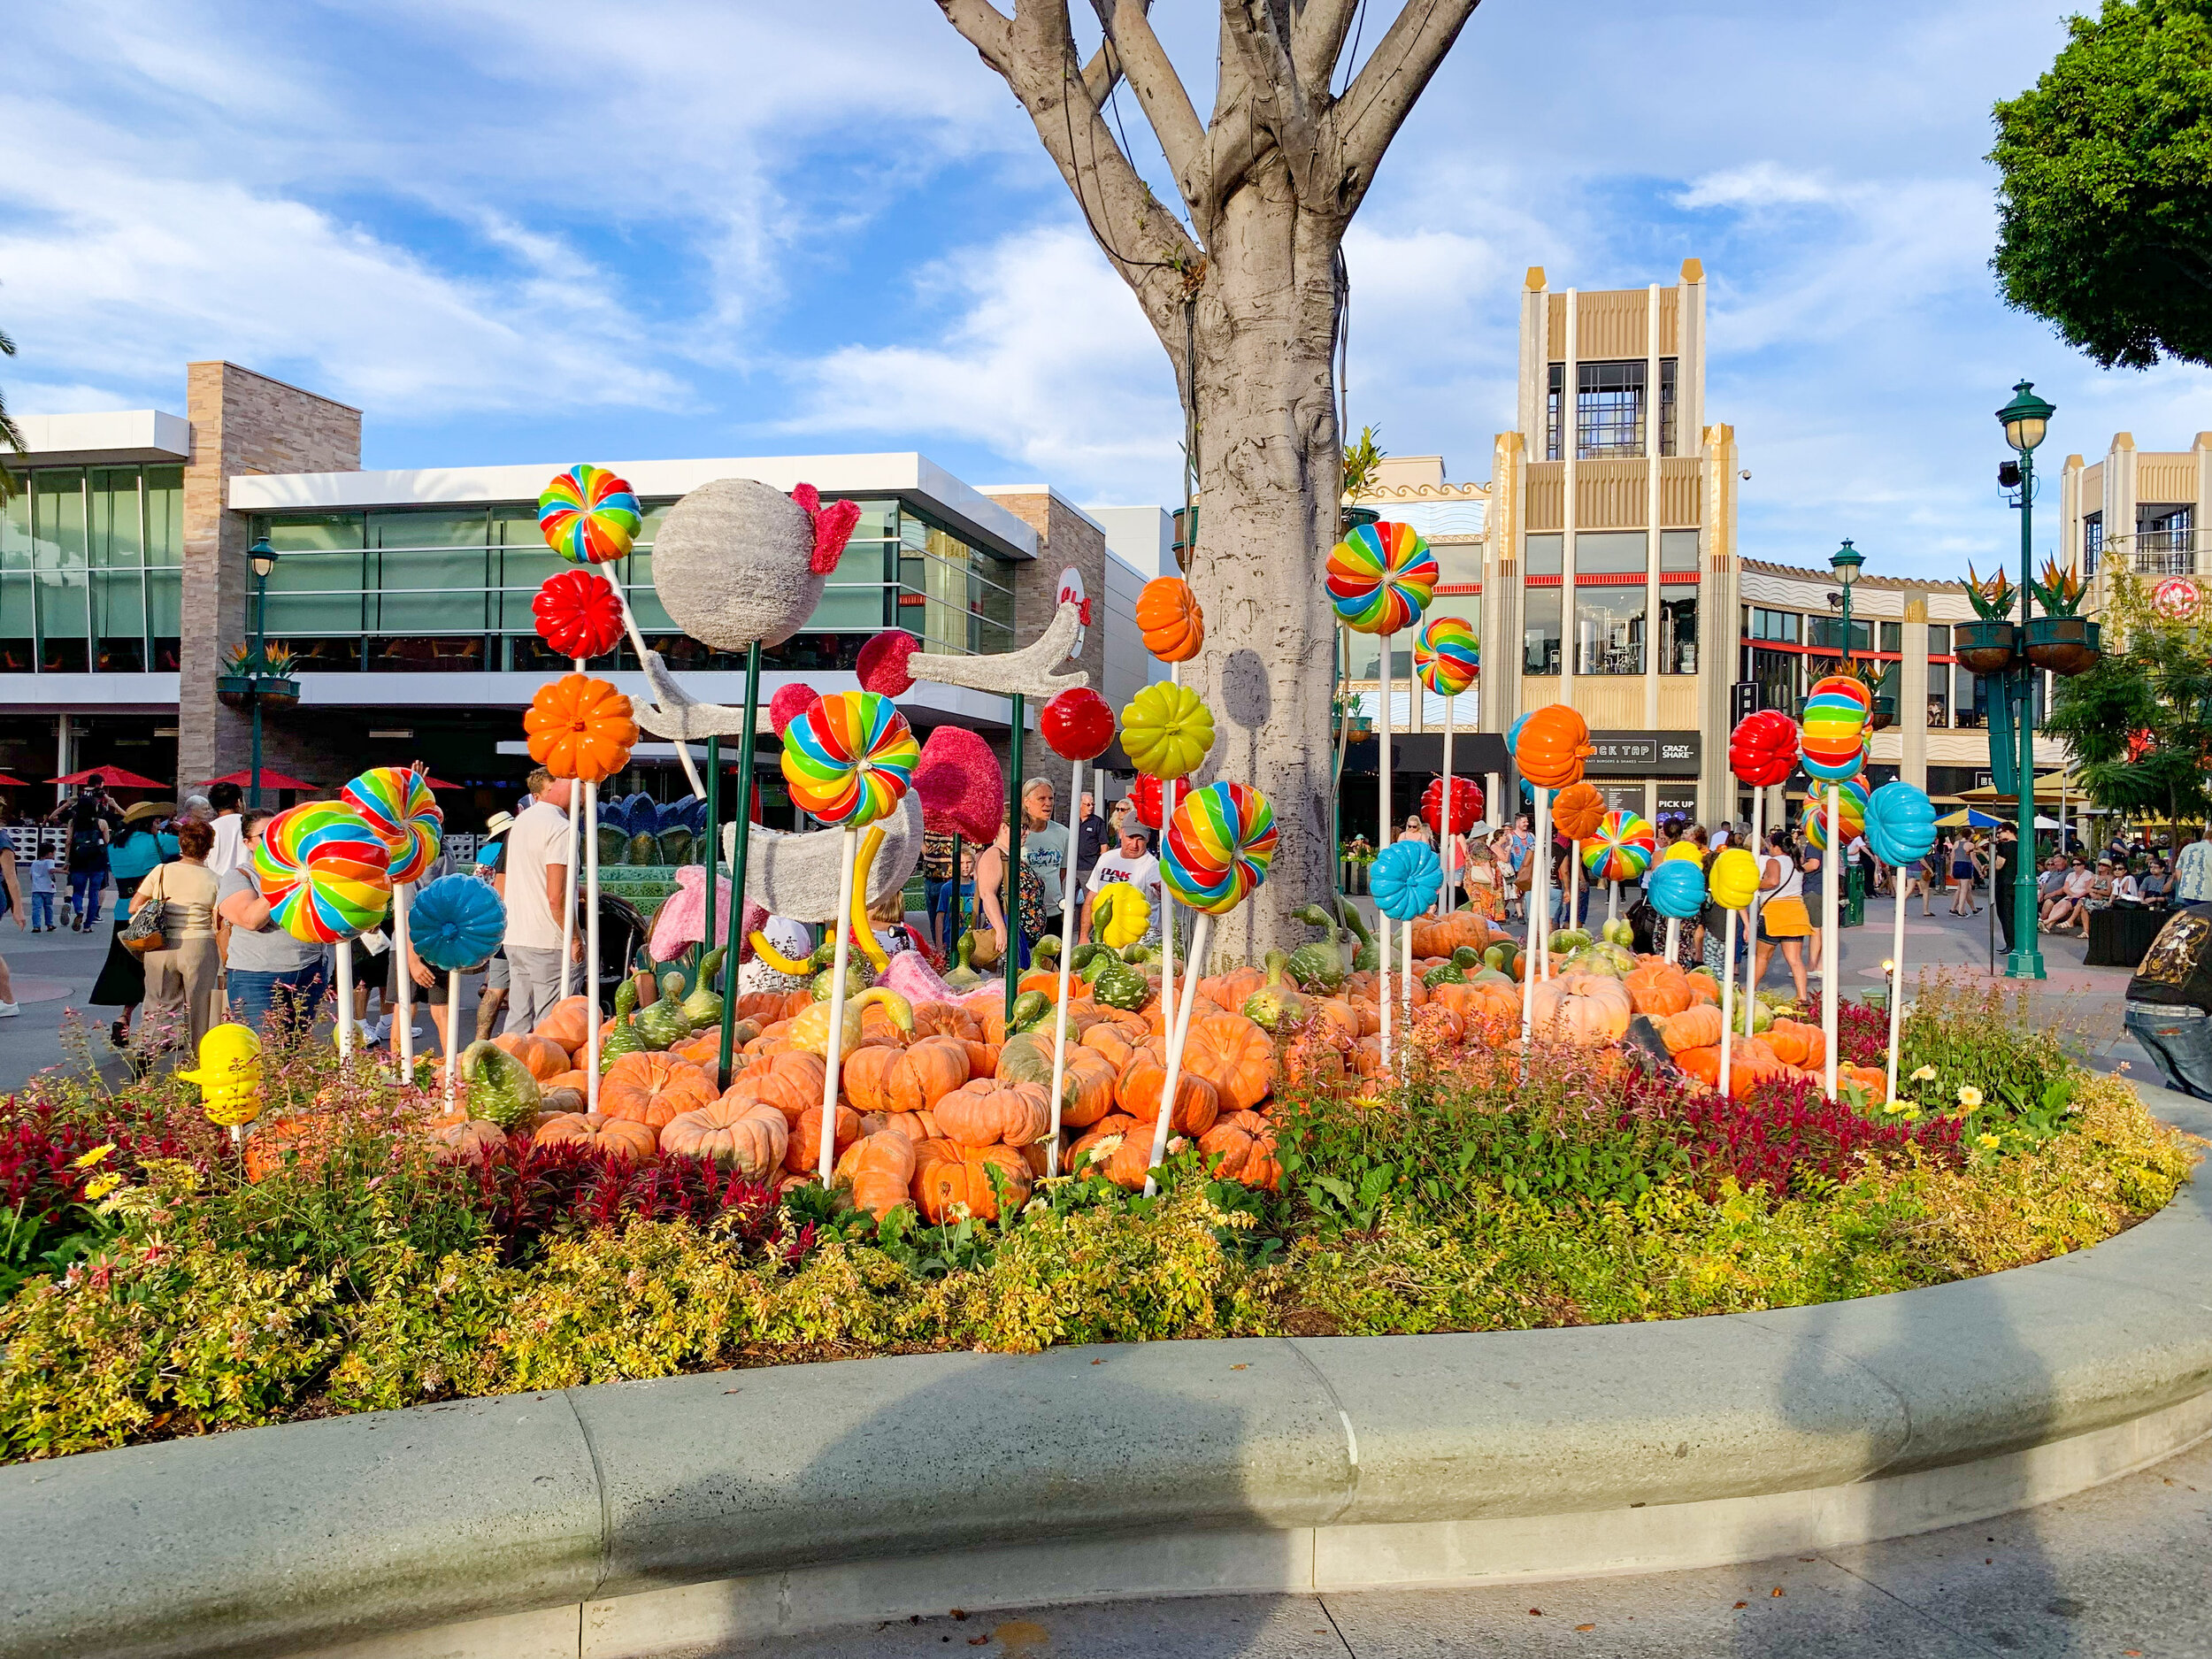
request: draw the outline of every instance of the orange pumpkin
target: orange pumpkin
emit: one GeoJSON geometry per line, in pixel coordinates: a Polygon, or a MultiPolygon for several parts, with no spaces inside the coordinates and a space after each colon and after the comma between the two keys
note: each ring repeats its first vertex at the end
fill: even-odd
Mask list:
{"type": "Polygon", "coordinates": [[[1283,1066],[1285,1080],[1295,1087],[1320,1091],[1333,1091],[1344,1082],[1347,1073],[1345,1050],[1333,1043],[1303,1036],[1285,1053],[1283,1066]]]}
{"type": "Polygon", "coordinates": [[[1634,1012],[1655,1017],[1671,1016],[1686,1010],[1693,1000],[1686,975],[1678,968],[1662,961],[1639,965],[1624,979],[1634,1012]]]}
{"type": "Polygon", "coordinates": [[[557,777],[599,783],[622,770],[640,736],[630,700],[609,682],[573,672],[540,687],[523,719],[529,754],[557,777]]]}
{"type": "Polygon", "coordinates": [[[888,1114],[884,1118],[882,1132],[901,1133],[916,1143],[925,1140],[944,1138],[942,1130],[936,1125],[933,1113],[925,1111],[888,1114]]]}
{"type": "Polygon", "coordinates": [[[536,1027],[534,1034],[557,1043],[572,1056],[585,1047],[588,1034],[590,1016],[588,1000],[580,995],[558,1001],[536,1027]]]}
{"type": "Polygon", "coordinates": [[[1089,1048],[1072,1048],[1067,1052],[1063,1084],[1060,1123],[1064,1128],[1082,1129],[1097,1122],[1112,1110],[1118,1072],[1105,1056],[1089,1048]]]}
{"type": "Polygon", "coordinates": [[[571,1070],[569,1051],[556,1041],[533,1033],[517,1033],[493,1038],[494,1045],[518,1059],[537,1081],[543,1083],[571,1070]]]}
{"type": "Polygon", "coordinates": [[[810,991],[767,991],[741,993],[738,999],[736,1015],[739,1020],[752,1019],[761,1029],[790,1018],[812,1002],[810,991]]]}
{"type": "Polygon", "coordinates": [[[1524,718],[1515,747],[1515,763],[1522,776],[1536,787],[1561,789],[1581,780],[1584,762],[1594,750],[1586,722],[1579,712],[1568,705],[1556,703],[1535,710],[1524,718]]]}
{"type": "Polygon", "coordinates": [[[1223,1112],[1229,1113],[1248,1110],[1267,1098],[1274,1085],[1275,1056],[1272,1041],[1263,1028],[1240,1014],[1223,1014],[1203,1020],[1194,1019],[1185,1047],[1183,1067],[1192,1074],[1203,1077],[1215,1086],[1223,1112]]]}
{"type": "Polygon", "coordinates": [[[659,1146],[668,1154],[709,1157],[722,1168],[735,1171],[756,1181],[772,1179],[783,1163],[791,1141],[790,1130],[780,1110],[757,1099],[726,1094],[698,1109],[680,1114],[661,1130],[659,1146]]]}
{"type": "Polygon", "coordinates": [[[1271,1192],[1279,1189],[1283,1173],[1277,1155],[1277,1141],[1274,1129],[1263,1116],[1248,1111],[1238,1111],[1222,1118],[1199,1140],[1199,1148],[1218,1177],[1271,1192]]]}
{"type": "MultiPolygon", "coordinates": [[[[1164,1064],[1154,1050],[1148,1048],[1137,1050],[1116,1083],[1116,1101],[1122,1111],[1148,1125],[1157,1118],[1166,1083],[1164,1064]]],[[[1194,1074],[1186,1068],[1178,1076],[1170,1133],[1196,1137],[1210,1128],[1219,1115],[1219,1094],[1210,1080],[1194,1074]]]]}
{"type": "Polygon", "coordinates": [[[557,1091],[570,1090],[588,1097],[588,1074],[581,1070],[568,1070],[541,1082],[541,1098],[543,1102],[557,1091]]]}
{"type": "Polygon", "coordinates": [[[963,1046],[968,1054],[971,1077],[990,1077],[995,1075],[1001,1048],[1001,1042],[963,1039],[963,1046]]]}
{"type": "Polygon", "coordinates": [[[1222,975],[1202,978],[1198,982],[1197,995],[1210,1000],[1224,1010],[1240,1010],[1246,1000],[1266,983],[1266,975],[1258,969],[1246,967],[1233,970],[1222,975]]]}
{"type": "Polygon", "coordinates": [[[879,1219],[892,1209],[909,1201],[916,1164],[916,1142],[895,1131],[863,1136],[846,1149],[835,1165],[834,1179],[850,1183],[854,1204],[879,1219]]]}
{"type": "Polygon", "coordinates": [[[1578,1047],[1594,1048],[1617,1041],[1624,1034],[1632,1012],[1627,990],[1621,981],[1593,974],[1570,974],[1536,985],[1532,993],[1532,1031],[1540,1037],[1563,1041],[1578,1047]]]}
{"type": "Polygon", "coordinates": [[[1789,1065],[1802,1067],[1824,1066],[1826,1053],[1824,1033],[1820,1025],[1787,1018],[1775,1018],[1763,1036],[1779,1061],[1789,1065]]]}
{"type": "Polygon", "coordinates": [[[541,1123],[533,1133],[534,1142],[542,1145],[572,1141],[581,1143],[634,1163],[652,1156],[659,1142],[656,1131],[643,1122],[578,1111],[554,1115],[541,1123]]]}
{"type": "Polygon", "coordinates": [[[1855,1084],[1863,1090],[1870,1104],[1878,1105],[1884,1103],[1887,1098],[1887,1081],[1886,1071],[1882,1068],[1844,1064],[1838,1067],[1838,1091],[1855,1084]]]}
{"type": "Polygon", "coordinates": [[[1724,1029],[1720,1010],[1712,1003],[1696,1002],[1656,1022],[1662,1039],[1670,1053],[1679,1061],[1685,1052],[1715,1046],[1720,1041],[1724,1029]]]}
{"type": "Polygon", "coordinates": [[[1593,834],[1606,809],[1604,798],[1595,787],[1586,781],[1577,781],[1558,791],[1550,806],[1550,821],[1554,832],[1578,841],[1593,834]]]}
{"type": "Polygon", "coordinates": [[[969,1080],[969,1058],[965,1046],[956,1039],[941,1036],[924,1039],[905,1048],[862,1047],[846,1059],[841,1078],[847,1097],[859,1110],[895,1113],[924,1110],[969,1080]]]}
{"type": "MultiPolygon", "coordinates": [[[[818,1102],[800,1113],[789,1136],[784,1163],[788,1171],[803,1175],[818,1171],[820,1164],[822,1110],[818,1102]]],[[[841,1103],[836,1108],[833,1160],[861,1135],[860,1117],[849,1107],[841,1103]]]]}
{"type": "Polygon", "coordinates": [[[916,1171],[910,1191],[924,1219],[934,1225],[950,1218],[956,1206],[964,1205],[971,1215],[984,1220],[997,1219],[1001,1210],[990,1174],[996,1171],[1010,1206],[1016,1210],[1026,1202],[1033,1182],[1028,1163],[1020,1151],[1006,1145],[964,1146],[949,1140],[932,1140],[916,1147],[916,1171]]]}
{"type": "Polygon", "coordinates": [[[728,1094],[754,1096],[779,1108],[789,1124],[795,1125],[800,1113],[810,1106],[818,1107],[823,1097],[826,1067],[823,1056],[805,1050],[787,1049],[777,1052],[753,1055],[733,1072],[728,1094]]]}
{"type": "Polygon", "coordinates": [[[994,1079],[977,1079],[941,1097],[932,1109],[932,1114],[948,1139],[963,1146],[981,1147],[1002,1143],[1017,1147],[1029,1145],[1047,1133],[1050,1119],[1047,1088],[1032,1083],[1010,1083],[994,1079]]]}
{"type": "Polygon", "coordinates": [[[637,1121],[658,1131],[679,1114],[704,1106],[717,1098],[714,1079],[698,1066],[661,1052],[636,1052],[619,1056],[602,1078],[599,1091],[599,1108],[604,1116],[637,1121]]]}
{"type": "Polygon", "coordinates": [[[253,1125],[244,1147],[244,1165],[249,1180],[257,1183],[295,1162],[303,1172],[319,1167],[326,1157],[334,1137],[334,1123],[326,1114],[315,1112],[262,1119],[253,1125]]]}
{"type": "Polygon", "coordinates": [[[916,1041],[933,1035],[942,1035],[960,1039],[981,1039],[980,1026],[969,1010],[954,1003],[925,1001],[913,1004],[913,1036],[916,1041]]]}
{"type": "Polygon", "coordinates": [[[1118,1025],[1102,1021],[1092,1026],[1083,1033],[1079,1045],[1082,1049],[1101,1055],[1117,1076],[1133,1051],[1134,1045],[1125,1030],[1118,1025]]]}
{"type": "Polygon", "coordinates": [[[1133,616],[1146,649],[1162,662],[1179,663],[1193,659],[1202,648],[1204,634],[1202,611],[1189,584],[1179,577],[1160,577],[1148,582],[1140,591],[1133,616]]]}
{"type": "Polygon", "coordinates": [[[444,1150],[441,1156],[447,1160],[465,1160],[481,1163],[507,1145],[507,1136],[497,1125],[480,1119],[468,1119],[444,1124],[432,1129],[433,1138],[443,1143],[444,1150]]]}

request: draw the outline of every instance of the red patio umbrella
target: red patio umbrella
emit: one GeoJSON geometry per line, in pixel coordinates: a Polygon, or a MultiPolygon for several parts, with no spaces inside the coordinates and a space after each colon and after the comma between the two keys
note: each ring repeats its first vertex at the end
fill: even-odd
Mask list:
{"type": "Polygon", "coordinates": [[[10,775],[0,773],[0,787],[33,787],[24,780],[18,780],[10,775]]]}
{"type": "MultiPolygon", "coordinates": [[[[314,791],[323,787],[311,782],[297,779],[265,766],[260,774],[261,787],[265,789],[314,791]]],[[[251,787],[253,776],[249,769],[242,769],[219,778],[205,780],[207,786],[221,783],[234,784],[242,787],[251,787]]]]}
{"type": "Polygon", "coordinates": [[[168,790],[168,784],[146,778],[127,769],[116,766],[96,766],[64,776],[47,780],[50,784],[73,786],[97,777],[109,787],[135,790],[168,790]]]}
{"type": "Polygon", "coordinates": [[[437,779],[434,776],[425,774],[426,784],[434,790],[449,790],[460,788],[465,787],[437,779]]]}

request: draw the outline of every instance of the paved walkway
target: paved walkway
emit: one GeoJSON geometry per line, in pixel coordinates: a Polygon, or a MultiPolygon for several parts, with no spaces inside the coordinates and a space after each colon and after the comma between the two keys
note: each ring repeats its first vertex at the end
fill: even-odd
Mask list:
{"type": "Polygon", "coordinates": [[[971,1651],[1021,1659],[1512,1659],[1524,1655],[1587,1655],[1589,1659],[2204,1659],[2212,1655],[2212,1441],[2156,1467],[2039,1509],[1907,1540],[1742,1566],[1667,1574],[1463,1589],[1169,1601],[987,1613],[742,1645],[722,1651],[757,1659],[913,1659],[971,1651]]]}

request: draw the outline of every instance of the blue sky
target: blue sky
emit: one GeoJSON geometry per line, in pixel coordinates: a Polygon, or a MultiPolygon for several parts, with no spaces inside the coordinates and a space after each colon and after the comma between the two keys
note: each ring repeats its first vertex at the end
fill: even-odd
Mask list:
{"type": "MultiPolygon", "coordinates": [[[[363,406],[369,466],[919,448],[977,484],[1046,480],[1087,503],[1180,498],[1169,368],[1009,96],[926,0],[632,0],[618,9],[562,0],[379,0],[375,4],[18,0],[1,110],[12,155],[0,177],[0,319],[21,350],[0,373],[17,411],[181,405],[183,361],[221,355],[363,406]]],[[[1352,413],[1396,453],[1442,452],[1455,480],[1486,476],[1491,434],[1510,422],[1517,293],[1527,265],[1584,289],[1668,280],[1694,253],[1712,280],[1709,416],[1735,424],[1751,479],[1741,496],[1746,553],[1802,563],[1855,536],[1875,572],[1947,577],[2017,537],[1993,486],[1997,407],[2024,373],[2061,407],[2046,457],[2098,453],[2124,427],[2145,448],[2181,448],[2212,420],[2212,373],[2100,372],[1992,292],[1988,104],[2032,81],[2061,42],[2062,7],[2042,0],[1935,0],[1909,7],[1487,0],[1402,136],[1347,243],[1353,293],[1352,413]]],[[[1156,0],[1172,49],[1195,84],[1211,73],[1210,4],[1156,0]]],[[[1396,4],[1374,0],[1368,43],[1396,4]]]]}

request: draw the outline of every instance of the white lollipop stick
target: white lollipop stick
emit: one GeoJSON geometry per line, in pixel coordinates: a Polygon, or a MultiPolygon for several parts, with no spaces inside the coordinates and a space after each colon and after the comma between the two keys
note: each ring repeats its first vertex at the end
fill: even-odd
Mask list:
{"type": "Polygon", "coordinates": [[[1527,902],[1528,945],[1524,959],[1525,971],[1521,1037],[1525,1044],[1532,1035],[1533,997],[1542,963],[1541,949],[1548,921],[1548,871],[1550,849],[1549,791],[1540,787],[1534,789],[1535,822],[1534,842],[1530,856],[1536,866],[1527,902]]]}
{"type": "Polygon", "coordinates": [[[449,1110],[453,1106],[456,1094],[457,1064],[458,1048],[457,1037],[461,975],[457,969],[448,972],[447,1003],[447,1028],[443,1064],[444,1101],[449,1110]]]}
{"type": "Polygon", "coordinates": [[[1681,926],[1679,919],[1671,918],[1668,921],[1665,941],[1665,959],[1671,964],[1677,964],[1681,926]]]}
{"type": "Polygon", "coordinates": [[[336,1042],[342,1070],[352,1053],[354,1020],[351,954],[352,939],[338,941],[334,948],[337,1007],[336,1042]]]}
{"type": "MultiPolygon", "coordinates": [[[[1378,856],[1392,843],[1390,780],[1392,758],[1391,724],[1393,689],[1391,634],[1384,634],[1380,640],[1380,706],[1379,727],[1379,819],[1378,856]]],[[[1391,961],[1390,920],[1378,906],[1378,972],[1377,995],[1379,1014],[1379,1045],[1382,1071],[1386,1075],[1391,1066],[1393,1027],[1389,979],[1391,961]]]]}
{"type": "MultiPolygon", "coordinates": [[[[573,900],[577,888],[579,861],[579,835],[582,815],[572,801],[565,836],[565,879],[564,890],[568,896],[562,920],[562,933],[559,1000],[565,1001],[572,993],[573,976],[572,960],[573,943],[575,907],[573,900]]],[[[587,672],[587,658],[574,658],[574,671],[580,673],[587,672]]]]}
{"type": "Polygon", "coordinates": [[[1439,837],[1442,855],[1443,879],[1437,908],[1440,914],[1448,915],[1455,909],[1456,889],[1455,885],[1453,775],[1454,696],[1445,698],[1446,721],[1443,746],[1443,762],[1439,837]]]}
{"type": "Polygon", "coordinates": [[[395,884],[394,931],[395,969],[399,983],[399,1006],[395,1023],[400,1079],[403,1083],[412,1083],[414,1048],[412,1023],[413,1012],[413,983],[410,963],[409,907],[414,884],[410,881],[395,884]]]}
{"type": "Polygon", "coordinates": [[[1836,1098],[1838,1083],[1838,1039],[1840,976],[1838,938],[1841,856],[1839,783],[1830,783],[1827,800],[1828,844],[1824,860],[1824,959],[1823,1033],[1825,1048],[1824,1091],[1830,1100],[1836,1098]]]}
{"type": "MultiPolygon", "coordinates": [[[[587,1111],[597,1112],[600,1089],[600,1035],[601,1016],[597,1001],[599,924],[597,900],[599,872],[595,827],[596,783],[584,783],[584,816],[595,824],[595,833],[584,838],[587,898],[585,964],[587,1009],[587,1111]]],[[[564,895],[568,909],[574,910],[575,894],[572,886],[564,895]]]]}
{"type": "Polygon", "coordinates": [[[1724,968],[1722,981],[1722,1008],[1724,1025],[1718,1073],[1718,1088],[1724,1099],[1730,1098],[1731,1056],[1734,1039],[1732,1027],[1736,926],[1737,911],[1729,909],[1725,913],[1724,968]]]}
{"type": "Polygon", "coordinates": [[[1902,867],[1893,867],[1893,885],[1894,891],[1894,913],[1889,991],[1889,1017],[1886,1098],[1894,1102],[1898,1097],[1905,926],[1904,874],[1902,867]]]}
{"type": "MultiPolygon", "coordinates": [[[[1757,969],[1758,919],[1762,910],[1760,888],[1755,885],[1746,912],[1747,949],[1751,965],[1747,983],[1746,1011],[1744,1034],[1747,1037],[1753,1034],[1754,1007],[1761,982],[1757,969]]],[[[1749,849],[1763,879],[1764,855],[1763,849],[1763,788],[1754,787],[1753,794],[1749,849]]]]}
{"type": "Polygon", "coordinates": [[[1063,864],[1063,926],[1058,969],[1054,1058],[1050,1094],[1050,1130],[1048,1143],[1048,1178],[1058,1173],[1060,1122],[1067,1047],[1072,946],[1077,904],[1075,886],[1077,839],[1079,827],[1079,791],[1084,762],[1079,759],[1072,762],[1068,818],[1069,843],[1063,864]]]}
{"type": "MultiPolygon", "coordinates": [[[[836,1104],[841,1079],[843,1017],[846,1000],[846,980],[849,953],[853,879],[859,834],[856,827],[849,824],[841,830],[839,897],[826,1053],[826,1071],[818,1163],[818,1180],[826,1190],[832,1183],[836,1154],[834,1141],[836,1104]]],[[[1013,941],[1010,938],[1007,972],[1015,972],[1011,958],[1013,941]]]]}
{"type": "MultiPolygon", "coordinates": [[[[1197,973],[1187,972],[1179,1009],[1170,1026],[1170,1045],[1164,1065],[1164,1088],[1155,1127],[1148,1170],[1156,1170],[1164,1158],[1171,1131],[1173,1107],[1194,998],[1197,973]]],[[[1211,914],[1201,912],[1194,929],[1191,958],[1202,961],[1209,942],[1211,914]]],[[[1145,1192],[1148,1197],[1157,1192],[1156,1178],[1148,1173],[1145,1192]]]]}

